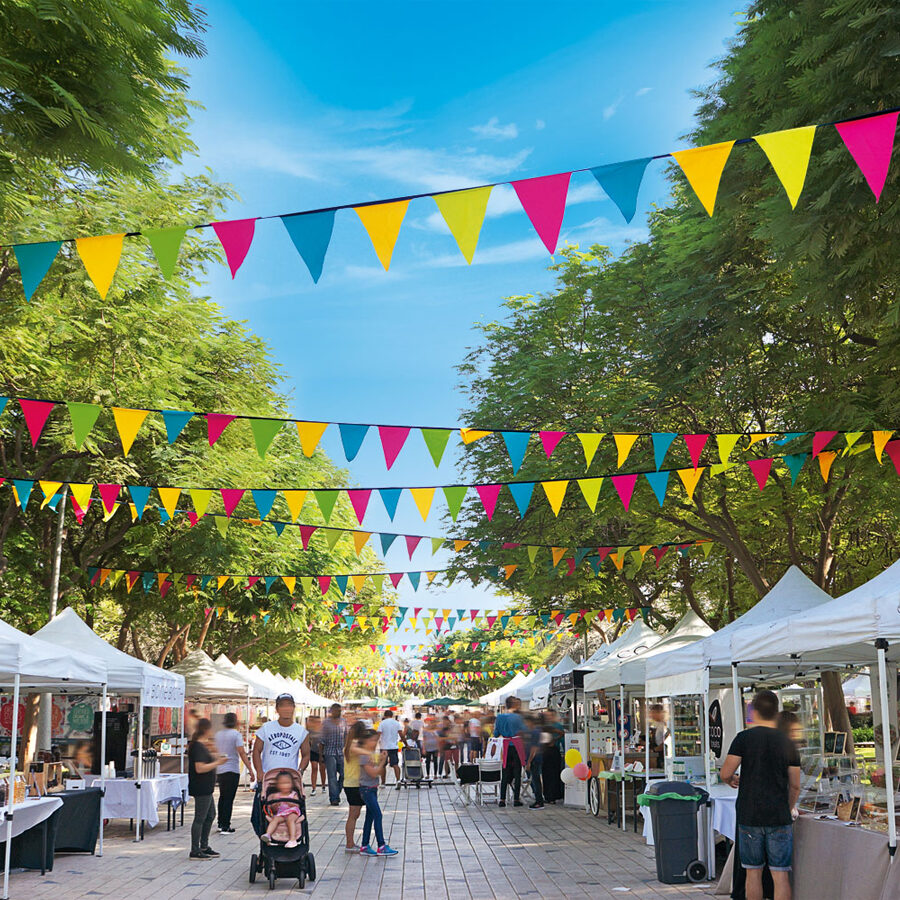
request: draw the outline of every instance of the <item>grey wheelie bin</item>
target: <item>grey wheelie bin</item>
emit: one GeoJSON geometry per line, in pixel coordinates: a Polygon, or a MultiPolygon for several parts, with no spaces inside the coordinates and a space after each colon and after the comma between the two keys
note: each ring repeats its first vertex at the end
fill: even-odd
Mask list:
{"type": "Polygon", "coordinates": [[[699,843],[698,812],[708,804],[709,796],[705,790],[685,782],[656,781],[638,799],[639,804],[649,808],[653,831],[657,876],[659,881],[666,884],[695,883],[706,879],[708,870],[698,849],[699,843]]]}

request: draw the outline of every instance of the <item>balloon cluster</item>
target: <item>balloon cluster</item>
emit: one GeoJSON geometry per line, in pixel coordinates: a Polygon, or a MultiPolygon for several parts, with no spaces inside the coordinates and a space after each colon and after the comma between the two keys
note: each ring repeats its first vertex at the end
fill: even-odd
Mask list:
{"type": "Polygon", "coordinates": [[[590,776],[590,768],[583,760],[581,753],[576,749],[572,748],[565,752],[565,760],[567,767],[562,772],[560,776],[563,783],[567,785],[574,784],[576,780],[580,781],[584,781],[590,776]]]}

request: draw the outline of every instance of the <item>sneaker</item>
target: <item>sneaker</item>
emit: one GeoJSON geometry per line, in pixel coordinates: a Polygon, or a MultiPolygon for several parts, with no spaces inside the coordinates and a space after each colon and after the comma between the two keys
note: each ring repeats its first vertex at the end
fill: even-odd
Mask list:
{"type": "Polygon", "coordinates": [[[236,829],[232,827],[225,828],[219,827],[218,832],[220,834],[232,834],[236,833],[236,829]]]}
{"type": "Polygon", "coordinates": [[[331,801],[330,804],[332,806],[340,806],[340,800],[333,800],[335,801],[331,801]]]}
{"type": "Polygon", "coordinates": [[[379,854],[368,845],[359,848],[359,854],[368,857],[375,857],[379,854]]]}
{"type": "Polygon", "coordinates": [[[209,860],[213,857],[201,851],[196,851],[198,852],[191,851],[189,855],[189,859],[194,860],[209,860]]]}
{"type": "Polygon", "coordinates": [[[310,794],[311,797],[316,795],[316,789],[317,788],[313,787],[310,794]]]}
{"type": "Polygon", "coordinates": [[[523,805],[522,801],[516,800],[513,804],[514,807],[522,807],[523,805]]]}
{"type": "Polygon", "coordinates": [[[215,851],[210,847],[201,849],[200,853],[209,858],[214,858],[222,856],[219,852],[215,851]]]}
{"type": "Polygon", "coordinates": [[[285,847],[288,849],[292,849],[296,847],[297,845],[297,841],[293,839],[286,841],[285,847]]]}
{"type": "Polygon", "coordinates": [[[401,783],[399,782],[396,783],[396,788],[395,788],[398,792],[401,788],[401,783]]]}
{"type": "Polygon", "coordinates": [[[501,808],[505,808],[506,806],[506,802],[502,800],[498,802],[498,807],[501,808]]]}
{"type": "Polygon", "coordinates": [[[529,809],[537,810],[542,809],[544,808],[544,804],[535,802],[529,806],[529,809]]]}
{"type": "Polygon", "coordinates": [[[392,848],[386,844],[376,850],[376,855],[381,856],[394,856],[398,855],[399,851],[392,848]]]}
{"type": "Polygon", "coordinates": [[[359,853],[362,849],[359,845],[355,845],[351,847],[344,846],[344,853],[359,853]]]}
{"type": "Polygon", "coordinates": [[[272,837],[267,833],[265,833],[260,836],[260,838],[263,843],[270,844],[272,843],[272,837]]]}

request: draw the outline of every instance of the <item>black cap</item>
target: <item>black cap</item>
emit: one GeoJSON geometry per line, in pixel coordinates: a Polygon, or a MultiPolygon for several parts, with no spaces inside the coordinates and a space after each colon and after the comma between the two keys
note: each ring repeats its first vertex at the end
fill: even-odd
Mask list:
{"type": "Polygon", "coordinates": [[[282,701],[288,701],[295,705],[295,703],[293,695],[289,693],[282,693],[275,698],[275,703],[276,708],[282,701]]]}

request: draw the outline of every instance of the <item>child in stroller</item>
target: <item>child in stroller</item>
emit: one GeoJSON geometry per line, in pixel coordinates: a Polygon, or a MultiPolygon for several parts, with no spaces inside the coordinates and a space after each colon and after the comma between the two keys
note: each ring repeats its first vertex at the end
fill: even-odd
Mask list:
{"type": "Polygon", "coordinates": [[[306,817],[301,810],[300,795],[294,784],[294,780],[289,770],[283,769],[276,772],[275,780],[266,793],[263,808],[269,823],[266,832],[260,837],[263,842],[270,844],[281,826],[286,825],[288,836],[285,848],[296,848],[299,826],[306,817]]]}

